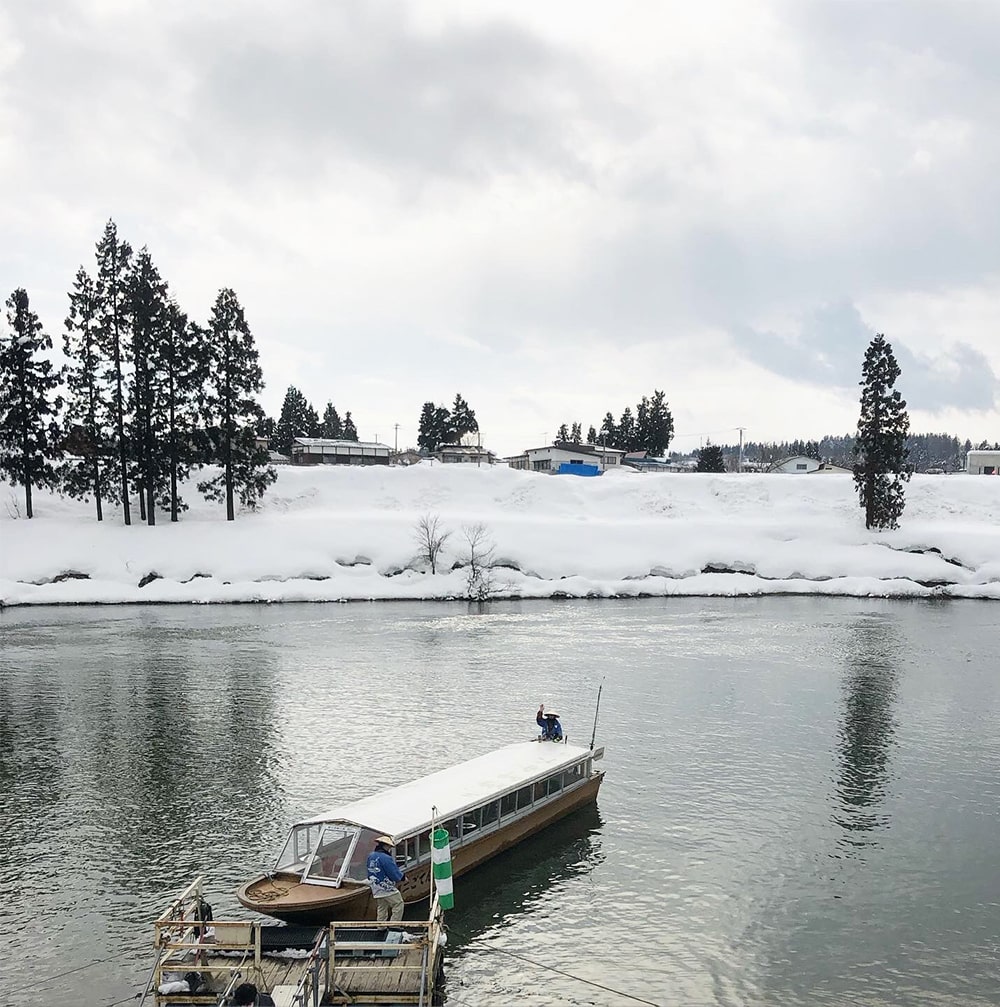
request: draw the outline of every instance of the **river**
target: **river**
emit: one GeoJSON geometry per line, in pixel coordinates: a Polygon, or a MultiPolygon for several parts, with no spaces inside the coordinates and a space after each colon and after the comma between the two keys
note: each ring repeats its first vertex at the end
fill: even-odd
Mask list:
{"type": "Polygon", "coordinates": [[[170,895],[197,873],[205,873],[217,915],[236,910],[235,885],[270,862],[289,820],[533,735],[537,703],[558,707],[571,740],[589,744],[597,687],[604,682],[597,741],[607,746],[606,778],[598,802],[457,882],[446,966],[451,1007],[636,1003],[668,1005],[995,1005],[1000,975],[1000,674],[995,656],[997,609],[988,603],[783,598],[496,603],[481,611],[445,603],[17,609],[0,612],[0,1004],[33,1007],[61,1003],[109,1005],[141,990],[151,962],[151,921],[170,895]]]}

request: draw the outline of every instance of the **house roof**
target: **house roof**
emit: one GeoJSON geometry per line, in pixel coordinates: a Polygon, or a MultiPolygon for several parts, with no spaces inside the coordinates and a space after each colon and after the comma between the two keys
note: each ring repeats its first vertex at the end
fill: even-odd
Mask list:
{"type": "Polygon", "coordinates": [[[391,446],[378,442],[365,442],[341,439],[301,437],[295,437],[292,442],[307,447],[349,447],[392,450],[391,446]]]}
{"type": "Polygon", "coordinates": [[[524,454],[555,449],[577,454],[590,455],[612,454],[625,455],[626,452],[622,449],[589,444],[575,444],[571,442],[558,442],[540,447],[525,449],[524,454]]]}

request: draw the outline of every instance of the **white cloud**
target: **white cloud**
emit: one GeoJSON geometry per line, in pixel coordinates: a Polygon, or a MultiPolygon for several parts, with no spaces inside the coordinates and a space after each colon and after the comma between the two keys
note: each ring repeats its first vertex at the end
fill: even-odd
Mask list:
{"type": "Polygon", "coordinates": [[[790,3],[548,4],[517,8],[491,1],[428,0],[409,4],[217,2],[32,4],[20,0],[0,16],[0,119],[9,141],[0,152],[1,275],[8,286],[25,285],[53,334],[61,327],[67,289],[110,215],[133,245],[147,244],[185,309],[202,318],[223,284],[239,291],[260,344],[271,411],[294,382],[318,407],[331,399],[373,436],[401,423],[400,441],[414,443],[420,403],[464,394],[505,453],[574,418],[588,425],[662,386],[682,426],[706,430],[744,425],[753,438],[815,436],[853,427],[861,349],[814,322],[832,305],[854,305],[865,327],[883,332],[908,355],[903,374],[928,405],[914,415],[914,428],[948,422],[957,436],[995,437],[1000,224],[998,12],[984,5],[790,3]]]}

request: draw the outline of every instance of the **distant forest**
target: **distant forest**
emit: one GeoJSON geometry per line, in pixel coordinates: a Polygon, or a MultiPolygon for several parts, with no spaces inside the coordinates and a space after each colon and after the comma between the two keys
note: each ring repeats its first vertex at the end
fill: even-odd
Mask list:
{"type": "MultiPolygon", "coordinates": [[[[847,468],[854,466],[853,448],[855,441],[855,434],[846,434],[841,436],[829,435],[817,440],[798,440],[768,443],[749,441],[743,445],[743,461],[768,466],[790,456],[802,455],[847,468]]],[[[975,445],[967,438],[964,442],[951,434],[910,434],[906,441],[909,454],[908,459],[918,473],[936,469],[946,472],[965,470],[967,451],[974,449],[1000,449],[1000,443],[981,442],[975,445]]],[[[721,444],[721,448],[729,469],[736,469],[739,457],[739,445],[721,444]]]]}

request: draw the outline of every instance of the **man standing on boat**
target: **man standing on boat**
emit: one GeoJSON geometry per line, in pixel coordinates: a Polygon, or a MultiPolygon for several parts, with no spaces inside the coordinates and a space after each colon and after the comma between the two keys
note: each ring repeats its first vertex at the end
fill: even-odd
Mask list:
{"type": "Polygon", "coordinates": [[[404,902],[397,886],[404,878],[392,855],[394,844],[392,838],[384,835],[375,839],[375,850],[368,856],[366,865],[368,880],[375,900],[377,920],[380,922],[400,920],[403,914],[404,902]]]}

